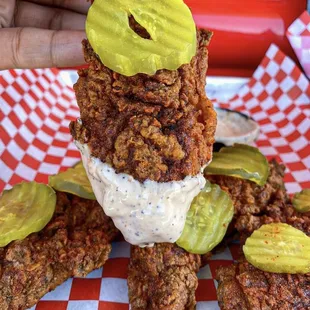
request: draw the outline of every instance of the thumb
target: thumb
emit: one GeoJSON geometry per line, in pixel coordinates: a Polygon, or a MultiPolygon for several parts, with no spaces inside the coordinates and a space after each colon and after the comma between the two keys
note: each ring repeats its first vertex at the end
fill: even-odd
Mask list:
{"type": "Polygon", "coordinates": [[[16,68],[34,68],[57,67],[69,67],[84,64],[84,60],[81,42],[86,36],[85,32],[80,30],[62,30],[58,31],[32,28],[7,28],[3,29],[0,29],[0,70],[16,68]]]}

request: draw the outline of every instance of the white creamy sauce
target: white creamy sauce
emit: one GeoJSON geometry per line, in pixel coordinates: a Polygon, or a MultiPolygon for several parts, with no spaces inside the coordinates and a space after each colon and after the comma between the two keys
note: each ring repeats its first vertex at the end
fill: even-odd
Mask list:
{"type": "Polygon", "coordinates": [[[84,166],[86,170],[92,186],[95,196],[107,215],[112,218],[115,225],[122,233],[125,239],[131,244],[143,246],[151,246],[155,243],[166,242],[174,243],[180,236],[184,227],[187,212],[193,199],[202,190],[206,182],[202,172],[195,176],[187,176],[183,181],[175,181],[163,183],[147,180],[142,184],[129,175],[122,173],[117,174],[113,168],[99,159],[91,156],[88,146],[75,142],[81,153],[84,166]]]}

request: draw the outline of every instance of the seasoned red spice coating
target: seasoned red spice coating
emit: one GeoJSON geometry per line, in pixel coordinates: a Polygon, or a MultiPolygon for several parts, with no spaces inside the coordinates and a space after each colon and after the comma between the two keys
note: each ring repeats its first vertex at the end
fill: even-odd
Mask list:
{"type": "Polygon", "coordinates": [[[304,213],[297,212],[292,205],[289,197],[286,192],[283,180],[285,170],[285,166],[278,163],[274,160],[269,162],[270,168],[270,174],[266,184],[262,187],[253,182],[234,177],[214,175],[207,176],[210,182],[218,184],[221,188],[229,193],[233,201],[235,209],[234,222],[234,226],[240,233],[243,240],[253,232],[264,224],[282,222],[293,226],[310,236],[310,212],[304,213]]]}
{"type": "MultiPolygon", "coordinates": [[[[200,172],[201,167],[211,159],[212,148],[216,123],[216,114],[211,103],[205,95],[205,80],[207,68],[207,48],[211,35],[209,31],[199,30],[197,34],[197,53],[190,64],[183,65],[176,71],[160,70],[154,75],[138,74],[129,78],[114,72],[102,64],[87,40],[83,41],[85,59],[90,68],[79,71],[79,79],[74,87],[81,114],[81,121],[71,122],[70,129],[74,139],[82,143],[87,143],[91,150],[91,154],[114,167],[116,171],[130,174],[137,180],[142,181],[149,179],[160,182],[184,179],[188,175],[195,175],[200,172]]],[[[139,29],[133,24],[137,31],[143,33],[143,29],[139,29]]]]}
{"type": "MultiPolygon", "coordinates": [[[[242,257],[238,263],[225,267],[218,267],[216,279],[219,283],[217,292],[219,304],[222,310],[303,310],[310,309],[310,275],[298,275],[280,274],[264,272],[256,268],[249,263],[242,257]]],[[[235,211],[233,225],[240,234],[241,244],[245,242],[246,238],[255,230],[265,224],[279,222],[287,223],[301,230],[310,236],[310,212],[306,213],[300,213],[295,211],[287,194],[285,189],[283,180],[285,167],[273,160],[269,162],[270,168],[270,174],[266,184],[263,186],[259,186],[252,182],[233,177],[225,176],[206,176],[210,181],[219,185],[221,188],[229,193],[234,203],[235,211]]],[[[242,246],[239,251],[242,255],[242,246]]]]}
{"type": "Polygon", "coordinates": [[[264,272],[249,264],[245,259],[241,259],[238,263],[225,267],[218,267],[216,278],[219,282],[217,293],[219,303],[221,310],[306,310],[310,309],[310,274],[306,275],[300,275],[280,274],[264,272]]]}
{"type": "Polygon", "coordinates": [[[57,193],[57,204],[54,216],[44,229],[38,233],[34,233],[23,240],[11,242],[8,246],[0,248],[0,310],[21,310],[29,308],[38,302],[40,298],[72,276],[85,276],[93,270],[102,266],[108,258],[111,248],[110,242],[118,233],[111,220],[105,216],[101,207],[97,202],[83,199],[62,193],[57,193]]]}
{"type": "Polygon", "coordinates": [[[168,243],[159,243],[150,248],[142,248],[135,246],[132,247],[131,259],[129,266],[128,277],[129,299],[132,310],[187,310],[195,308],[195,291],[198,285],[197,273],[201,264],[199,255],[191,254],[180,248],[177,245],[168,243]]]}

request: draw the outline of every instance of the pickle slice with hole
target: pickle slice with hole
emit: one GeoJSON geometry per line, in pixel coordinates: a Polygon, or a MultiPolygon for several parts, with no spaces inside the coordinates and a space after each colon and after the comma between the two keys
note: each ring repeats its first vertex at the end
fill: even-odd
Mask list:
{"type": "Polygon", "coordinates": [[[71,168],[68,169],[64,172],[49,177],[49,185],[58,191],[69,193],[83,198],[92,200],[96,200],[95,196],[90,183],[84,167],[82,162],[79,162],[71,168]]]}
{"type": "Polygon", "coordinates": [[[302,274],[310,272],[310,238],[301,231],[285,223],[275,223],[263,225],[257,230],[247,239],[243,249],[245,256],[249,263],[264,271],[276,273],[286,273],[293,274],[300,273],[302,274]]]}
{"type": "Polygon", "coordinates": [[[220,175],[224,175],[236,177],[253,181],[254,182],[261,186],[265,184],[269,175],[269,167],[268,162],[266,158],[257,148],[243,144],[234,144],[234,146],[221,148],[219,152],[213,153],[213,158],[211,163],[206,167],[205,172],[207,174],[220,175]]]}
{"type": "Polygon", "coordinates": [[[0,247],[4,247],[12,241],[23,239],[32,233],[42,230],[50,220],[54,214],[56,203],[56,195],[53,189],[47,185],[34,182],[22,182],[22,183],[15,185],[12,189],[4,191],[0,197],[0,247]]]}
{"type": "Polygon", "coordinates": [[[191,253],[200,254],[204,254],[210,251],[221,242],[224,237],[227,230],[228,226],[232,219],[234,213],[234,209],[232,201],[227,193],[220,189],[218,185],[208,183],[203,190],[195,197],[187,214],[186,222],[181,236],[177,241],[178,245],[191,253]]]}
{"type": "Polygon", "coordinates": [[[299,212],[303,213],[306,212],[310,212],[310,189],[305,189],[300,192],[295,194],[292,201],[293,203],[294,208],[299,212]]]}
{"type": "Polygon", "coordinates": [[[190,62],[192,58],[196,53],[196,27],[190,10],[182,0],[141,0],[137,1],[133,0],[96,0],[89,9],[86,24],[86,31],[87,37],[93,49],[99,56],[103,64],[112,70],[126,76],[132,76],[138,73],[144,73],[150,75],[155,74],[157,70],[162,69],[176,70],[182,65],[190,62]],[[129,17],[133,17],[136,22],[146,30],[151,39],[141,38],[130,26],[129,17]]]}

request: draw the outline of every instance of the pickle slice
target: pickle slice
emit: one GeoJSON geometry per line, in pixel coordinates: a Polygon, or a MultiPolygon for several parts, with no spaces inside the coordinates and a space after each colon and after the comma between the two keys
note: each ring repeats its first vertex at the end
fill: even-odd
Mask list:
{"type": "Polygon", "coordinates": [[[285,223],[274,223],[264,225],[253,233],[246,241],[245,245],[243,247],[244,254],[249,263],[264,271],[276,273],[287,273],[291,274],[302,273],[302,274],[310,272],[310,238],[301,231],[285,223]]]}
{"type": "Polygon", "coordinates": [[[82,162],[79,162],[71,168],[68,169],[64,172],[49,177],[49,185],[58,191],[70,193],[83,198],[92,200],[96,200],[95,196],[90,183],[84,167],[82,162]]]}
{"type": "Polygon", "coordinates": [[[11,189],[3,192],[0,198],[0,247],[4,247],[12,241],[23,239],[33,232],[37,232],[43,229],[53,216],[56,204],[56,195],[53,189],[47,185],[34,182],[23,182],[16,185],[11,189]]]}
{"type": "Polygon", "coordinates": [[[305,189],[300,192],[301,193],[296,193],[294,196],[292,201],[295,209],[299,212],[303,213],[306,212],[310,212],[310,189],[305,189]]]}
{"type": "Polygon", "coordinates": [[[257,148],[243,144],[235,144],[231,147],[225,147],[221,148],[219,152],[213,153],[213,158],[211,163],[206,167],[205,172],[206,174],[225,175],[236,177],[253,181],[254,182],[261,186],[265,184],[269,175],[269,167],[268,162],[266,158],[257,148]]]}
{"type": "Polygon", "coordinates": [[[87,37],[93,49],[99,56],[103,64],[112,70],[126,76],[130,76],[140,73],[152,75],[159,69],[165,69],[174,70],[178,68],[183,64],[189,63],[196,52],[196,27],[191,13],[189,9],[182,0],[141,0],[137,1],[133,0],[96,0],[89,9],[86,24],[86,31],[87,37]],[[129,16],[133,16],[136,22],[142,26],[148,33],[152,39],[145,39],[139,36],[129,25],[129,16]]]}
{"type": "Polygon", "coordinates": [[[187,214],[186,222],[181,236],[177,241],[178,245],[191,253],[200,254],[204,254],[210,251],[221,242],[224,237],[227,230],[228,226],[232,219],[234,212],[233,204],[228,194],[222,190],[218,185],[212,184],[208,183],[203,190],[195,197],[187,214]]]}

